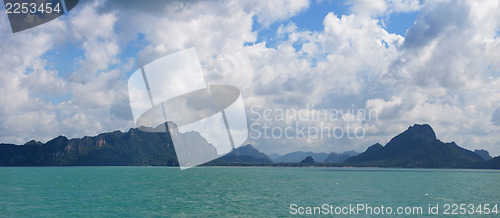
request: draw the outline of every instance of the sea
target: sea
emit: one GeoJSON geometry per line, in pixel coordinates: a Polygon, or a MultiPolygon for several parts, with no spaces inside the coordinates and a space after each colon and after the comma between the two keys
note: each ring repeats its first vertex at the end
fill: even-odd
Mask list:
{"type": "Polygon", "coordinates": [[[410,217],[418,216],[441,217],[500,217],[500,170],[436,169],[339,168],[277,167],[197,167],[185,170],[174,167],[2,167],[0,171],[0,217],[293,217],[297,216],[320,217],[410,217]]]}

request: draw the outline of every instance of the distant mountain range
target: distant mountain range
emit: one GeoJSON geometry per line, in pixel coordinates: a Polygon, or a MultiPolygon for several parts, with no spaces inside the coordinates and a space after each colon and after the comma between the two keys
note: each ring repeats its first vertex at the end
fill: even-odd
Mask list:
{"type": "Polygon", "coordinates": [[[306,158],[307,156],[311,156],[316,162],[321,162],[325,160],[328,155],[327,153],[319,153],[309,152],[298,151],[294,152],[288,153],[282,156],[278,156],[273,158],[273,162],[280,163],[280,162],[285,163],[296,163],[300,162],[306,158]]]}
{"type": "Polygon", "coordinates": [[[274,162],[279,163],[295,163],[300,162],[306,158],[307,156],[311,156],[314,160],[315,162],[332,163],[342,163],[349,157],[358,155],[360,153],[358,153],[354,151],[348,151],[343,153],[339,153],[333,152],[329,154],[325,153],[305,152],[301,151],[298,151],[294,152],[288,153],[282,156],[276,154],[272,154],[272,157],[270,156],[274,162]]]}
{"type": "MultiPolygon", "coordinates": [[[[203,165],[260,166],[300,166],[305,165],[346,167],[344,166],[365,167],[399,167],[422,168],[485,168],[500,169],[500,157],[491,158],[488,152],[484,150],[471,151],[460,147],[453,142],[445,143],[438,140],[432,128],[428,124],[420,125],[416,124],[392,139],[384,147],[378,143],[371,146],[364,152],[359,154],[354,151],[339,153],[292,152],[282,156],[275,154],[268,156],[249,145],[239,147],[231,152],[203,165]]],[[[23,145],[5,144],[0,144],[0,166],[107,166],[112,165],[135,166],[179,166],[176,155],[169,133],[146,132],[133,128],[125,133],[118,131],[100,134],[96,136],[71,139],[61,136],[55,138],[45,143],[38,142],[33,140],[23,145]]],[[[190,140],[199,141],[203,139],[199,134],[192,134],[190,140]]]]}
{"type": "Polygon", "coordinates": [[[475,155],[476,154],[485,160],[489,160],[493,158],[490,156],[488,151],[484,150],[480,149],[482,150],[476,150],[478,149],[474,150],[475,155]]]}
{"type": "Polygon", "coordinates": [[[337,153],[333,152],[328,155],[323,162],[328,163],[341,163],[345,162],[348,158],[354,156],[359,155],[359,153],[355,151],[348,151],[341,153],[337,153]]]}
{"type": "Polygon", "coordinates": [[[265,154],[259,151],[249,144],[237,148],[225,155],[206,164],[207,165],[215,165],[227,163],[272,163],[273,161],[265,154]]]}

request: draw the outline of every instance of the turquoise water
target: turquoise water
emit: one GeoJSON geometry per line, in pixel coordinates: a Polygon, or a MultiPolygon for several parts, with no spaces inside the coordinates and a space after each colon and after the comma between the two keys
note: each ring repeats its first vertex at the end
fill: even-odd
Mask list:
{"type": "MultiPolygon", "coordinates": [[[[385,169],[349,168],[276,168],[214,167],[194,168],[182,171],[177,168],[157,167],[44,167],[18,168],[0,168],[0,216],[50,216],[66,217],[111,216],[183,216],[190,217],[213,216],[265,217],[274,216],[292,216],[290,205],[295,204],[299,207],[315,207],[320,207],[325,204],[341,207],[359,204],[396,208],[401,207],[422,207],[424,214],[428,213],[428,205],[439,205],[439,214],[443,217],[444,204],[489,204],[500,204],[500,171],[490,170],[385,169]]],[[[480,217],[495,217],[492,214],[480,217]]],[[[500,218],[500,211],[496,216],[500,218]]],[[[397,215],[403,217],[410,215],[397,215]]]]}

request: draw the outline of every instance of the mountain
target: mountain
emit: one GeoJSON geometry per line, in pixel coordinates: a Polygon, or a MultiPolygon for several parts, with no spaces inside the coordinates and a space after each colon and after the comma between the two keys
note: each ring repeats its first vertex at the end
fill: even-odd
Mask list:
{"type": "Polygon", "coordinates": [[[271,160],[275,161],[275,160],[280,157],[282,156],[276,153],[272,153],[267,156],[270,158],[271,158],[271,160]]]}
{"type": "MultiPolygon", "coordinates": [[[[107,133],[103,133],[96,136],[70,139],[63,136],[59,136],[45,143],[43,143],[32,140],[23,145],[4,144],[0,144],[0,166],[81,166],[138,165],[177,166],[179,165],[169,132],[148,132],[133,128],[125,133],[118,131],[107,133]]],[[[265,154],[249,145],[240,147],[220,158],[219,159],[225,163],[272,163],[271,159],[265,154]]],[[[207,148],[202,152],[206,155],[210,155],[214,149],[206,141],[201,135],[195,132],[183,133],[191,144],[203,145],[196,148],[207,148]]]]}
{"type": "Polygon", "coordinates": [[[342,163],[349,158],[349,157],[358,155],[360,153],[353,151],[347,151],[343,153],[339,153],[333,152],[328,155],[323,162],[328,163],[342,163]]]}
{"type": "Polygon", "coordinates": [[[479,156],[473,152],[458,146],[454,142],[448,143],[442,142],[436,138],[436,134],[430,126],[426,124],[422,125],[415,124],[402,133],[392,139],[384,146],[377,144],[371,146],[364,152],[356,156],[348,158],[345,162],[357,166],[390,167],[432,168],[478,168],[482,167],[485,161],[479,156]]]}
{"type": "Polygon", "coordinates": [[[313,164],[315,163],[314,159],[310,156],[307,156],[306,158],[301,161],[300,160],[300,164],[313,164]]]}
{"type": "Polygon", "coordinates": [[[341,163],[345,161],[349,157],[358,155],[359,153],[355,151],[348,151],[341,153],[332,152],[331,154],[322,153],[306,152],[299,151],[293,152],[281,156],[275,153],[268,155],[275,163],[298,163],[304,159],[305,157],[310,156],[317,162],[332,163],[341,163]]]}
{"type": "Polygon", "coordinates": [[[487,163],[484,164],[484,168],[493,169],[500,169],[500,156],[498,156],[496,157],[491,159],[485,162],[487,163]]]}
{"type": "Polygon", "coordinates": [[[125,133],[118,131],[107,133],[103,133],[96,136],[71,139],[61,136],[55,138],[45,143],[37,142],[33,140],[23,145],[0,144],[0,166],[97,166],[120,165],[147,165],[176,166],[178,163],[174,148],[169,133],[158,133],[144,132],[137,129],[131,129],[125,133]]]}
{"type": "MultiPolygon", "coordinates": [[[[500,157],[496,157],[487,161],[483,159],[490,157],[486,151],[478,150],[474,152],[460,147],[453,142],[445,143],[437,139],[435,133],[429,125],[420,125],[416,124],[392,139],[384,146],[378,143],[371,146],[364,152],[358,155],[350,157],[342,164],[334,163],[320,163],[324,161],[340,161],[341,155],[356,154],[352,152],[336,153],[328,155],[324,153],[302,152],[293,152],[275,159],[298,157],[302,159],[290,160],[294,163],[273,163],[267,155],[257,150],[251,145],[242,146],[227,154],[205,165],[272,166],[299,166],[303,164],[312,164],[320,166],[359,166],[382,167],[454,168],[483,168],[500,169],[500,157]]],[[[169,132],[147,132],[132,128],[127,132],[116,131],[97,135],[97,136],[69,139],[63,136],[59,136],[45,143],[33,140],[22,145],[6,144],[0,144],[0,166],[107,166],[111,165],[134,166],[154,165],[159,166],[175,166],[179,165],[169,132]]],[[[195,150],[202,155],[211,155],[216,149],[200,135],[195,132],[182,133],[191,144],[202,145],[195,150]]]]}
{"type": "Polygon", "coordinates": [[[240,166],[264,165],[272,164],[272,160],[265,154],[259,151],[249,144],[245,146],[241,146],[221,157],[213,160],[202,165],[205,166],[224,166],[228,165],[233,166],[233,165],[240,166]]]}
{"type": "Polygon", "coordinates": [[[385,152],[384,148],[381,144],[377,143],[367,148],[367,150],[359,155],[348,158],[345,162],[347,163],[351,163],[364,162],[377,160],[382,158],[385,156],[384,152],[385,152]]]}
{"type": "Polygon", "coordinates": [[[308,156],[310,156],[316,160],[316,162],[322,162],[327,158],[328,154],[324,153],[305,152],[299,151],[294,152],[288,153],[282,156],[272,160],[277,163],[297,163],[303,160],[308,156]]]}
{"type": "Polygon", "coordinates": [[[272,163],[272,160],[265,154],[259,151],[249,144],[245,145],[247,146],[242,146],[237,148],[229,153],[220,158],[227,162],[240,163],[244,162],[245,163],[272,163]]]}
{"type": "Polygon", "coordinates": [[[489,160],[493,158],[490,156],[488,151],[484,150],[480,149],[482,150],[476,150],[478,149],[474,150],[475,155],[476,154],[485,160],[489,160]]]}
{"type": "Polygon", "coordinates": [[[360,154],[360,153],[353,150],[349,151],[346,151],[341,154],[345,154],[351,156],[355,156],[360,154]]]}

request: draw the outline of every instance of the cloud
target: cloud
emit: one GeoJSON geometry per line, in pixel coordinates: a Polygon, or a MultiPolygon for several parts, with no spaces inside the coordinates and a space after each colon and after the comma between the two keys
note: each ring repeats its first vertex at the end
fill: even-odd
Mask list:
{"type": "Polygon", "coordinates": [[[257,21],[265,26],[268,26],[272,23],[278,21],[287,19],[295,15],[309,6],[310,2],[309,0],[296,0],[274,1],[268,1],[258,2],[250,0],[248,1],[244,1],[245,9],[253,14],[257,17],[257,21]]]}
{"type": "MultiPolygon", "coordinates": [[[[299,28],[288,19],[309,9],[309,1],[229,1],[215,2],[209,1],[151,1],[141,4],[130,1],[91,1],[80,4],[67,15],[43,25],[12,35],[5,17],[0,17],[1,50],[0,59],[0,104],[0,141],[22,143],[32,138],[46,140],[60,134],[75,137],[120,129],[125,130],[134,126],[128,100],[127,80],[129,75],[140,66],[165,55],[191,47],[196,47],[206,79],[211,84],[231,84],[240,88],[248,111],[251,106],[260,106],[259,113],[266,109],[306,109],[310,113],[323,109],[351,110],[356,109],[376,110],[379,114],[376,120],[348,122],[325,122],[327,126],[363,127],[367,136],[360,139],[337,139],[327,138],[287,140],[283,138],[275,139],[251,139],[262,151],[284,153],[298,150],[333,151],[355,150],[362,151],[368,146],[377,142],[383,143],[415,123],[430,123],[443,141],[456,141],[459,145],[469,148],[483,147],[494,154],[500,154],[500,149],[495,145],[500,131],[498,114],[500,77],[499,2],[453,1],[348,1],[350,9],[344,16],[330,12],[323,19],[324,30],[312,31],[299,28]],[[45,55],[68,43],[73,43],[80,53],[73,72],[59,72],[45,55]],[[421,11],[406,37],[388,33],[382,24],[391,14],[421,11]],[[259,30],[253,29],[255,22],[267,26],[278,23],[276,47],[269,48],[265,41],[256,43],[259,30]],[[137,51],[129,52],[134,45],[137,51]]],[[[285,128],[294,124],[288,121],[252,121],[256,123],[285,128]]],[[[321,122],[311,121],[300,125],[320,126],[321,122]]],[[[351,117],[356,113],[347,112],[351,117]]]]}
{"type": "Polygon", "coordinates": [[[195,46],[200,50],[199,54],[208,63],[208,57],[226,50],[241,49],[246,41],[256,41],[256,33],[252,32],[253,17],[258,13],[262,15],[259,21],[266,23],[286,19],[308,6],[308,1],[292,1],[270,14],[266,14],[275,3],[264,3],[254,4],[250,1],[242,4],[232,1],[221,2],[215,5],[209,2],[178,2],[174,3],[162,1],[143,3],[139,5],[115,1],[93,1],[81,4],[65,16],[38,27],[13,35],[8,28],[8,20],[4,17],[0,18],[3,41],[0,45],[1,51],[10,51],[1,55],[0,73],[2,76],[0,92],[4,97],[0,101],[5,105],[1,108],[2,132],[0,137],[3,142],[22,143],[32,138],[39,140],[46,140],[63,133],[70,137],[95,134],[101,132],[132,127],[126,84],[126,74],[138,66],[129,63],[141,64],[177,50],[195,46]],[[73,43],[83,54],[76,59],[74,72],[60,72],[50,69],[52,65],[44,55],[49,51],[58,49],[66,43],[73,43]],[[139,61],[126,59],[120,56],[128,42],[135,40],[137,35],[143,35],[147,45],[139,53],[139,61]],[[55,100],[48,102],[47,98],[55,100]]]}
{"type": "Polygon", "coordinates": [[[400,118],[400,112],[401,114],[402,99],[401,97],[397,97],[393,96],[391,100],[387,101],[385,101],[382,99],[371,99],[366,102],[366,106],[369,110],[373,110],[378,112],[379,118],[386,119],[395,119],[400,118]]]}
{"type": "Polygon", "coordinates": [[[421,6],[419,0],[350,0],[346,3],[350,5],[352,12],[360,16],[379,17],[388,16],[393,13],[410,12],[416,11],[420,10],[421,6]]]}
{"type": "Polygon", "coordinates": [[[377,16],[385,13],[388,7],[386,1],[382,0],[376,0],[372,1],[368,0],[357,0],[350,3],[354,6],[352,6],[352,10],[356,13],[360,15],[377,16]]]}
{"type": "Polygon", "coordinates": [[[453,2],[438,2],[434,4],[427,4],[426,7],[418,17],[415,23],[408,31],[405,41],[405,47],[410,49],[413,48],[423,48],[443,34],[450,35],[454,32],[465,30],[468,26],[469,23],[467,17],[470,11],[470,8],[463,4],[457,4],[453,2]]]}
{"type": "Polygon", "coordinates": [[[496,126],[500,126],[500,107],[497,107],[492,114],[491,118],[491,122],[496,126]]]}
{"type": "Polygon", "coordinates": [[[498,9],[498,4],[477,4],[472,1],[433,1],[424,3],[415,23],[408,31],[403,46],[399,51],[399,57],[393,61],[384,78],[388,86],[393,90],[393,94],[413,103],[413,107],[405,109],[402,117],[409,117],[408,122],[417,121],[430,123],[436,130],[443,140],[456,141],[462,146],[476,148],[482,146],[497,154],[500,150],[493,146],[498,129],[491,125],[489,114],[494,110],[500,100],[497,95],[498,89],[498,68],[494,67],[497,63],[492,51],[498,52],[498,39],[495,32],[499,25],[497,14],[492,12],[498,9]],[[420,94],[418,98],[410,98],[416,93],[420,94]]]}
{"type": "MultiPolygon", "coordinates": [[[[406,38],[386,32],[377,18],[363,16],[361,11],[348,15],[338,16],[332,13],[325,16],[323,32],[295,31],[289,34],[288,39],[277,46],[276,52],[266,50],[265,55],[269,61],[262,71],[258,69],[253,73],[266,82],[253,81],[257,90],[252,97],[252,103],[261,96],[266,97],[256,101],[264,105],[272,105],[276,107],[303,107],[307,104],[316,105],[320,108],[335,108],[364,107],[379,111],[379,121],[367,123],[368,135],[364,139],[353,142],[329,140],[310,143],[311,149],[322,149],[312,144],[323,143],[323,148],[334,145],[335,149],[347,144],[352,148],[363,149],[358,145],[386,141],[414,123],[430,123],[443,141],[454,141],[467,148],[478,148],[483,147],[497,154],[500,150],[494,146],[499,129],[492,125],[490,115],[500,100],[498,95],[499,71],[497,66],[498,50],[498,16],[494,11],[498,4],[484,5],[466,1],[452,2],[430,2],[399,11],[422,10],[414,26],[409,30],[406,38]],[[287,58],[287,63],[292,66],[299,60],[309,66],[305,68],[296,67],[288,68],[280,64],[281,60],[272,58],[274,53],[287,58]],[[299,80],[291,75],[303,75],[308,80],[299,80]],[[299,48],[291,46],[298,41],[303,45],[299,48]],[[293,60],[293,54],[298,54],[298,59],[293,60]],[[293,100],[295,96],[303,101],[293,100]],[[279,86],[278,81],[285,86],[279,86]],[[275,97],[276,101],[269,101],[275,97]],[[293,87],[305,87],[300,89],[293,87]]],[[[393,6],[381,7],[375,7],[380,9],[380,14],[389,12],[393,6]]]]}
{"type": "MultiPolygon", "coordinates": [[[[23,143],[30,139],[47,140],[59,135],[64,134],[71,137],[95,134],[101,131],[122,128],[129,120],[112,120],[108,118],[109,105],[116,99],[117,86],[116,81],[123,77],[119,69],[103,72],[112,64],[118,53],[117,46],[113,42],[114,34],[112,26],[116,21],[111,15],[98,15],[94,12],[96,4],[86,4],[84,8],[75,8],[69,16],[60,18],[38,27],[14,34],[10,32],[7,25],[2,25],[1,32],[5,43],[0,43],[1,50],[10,52],[2,52],[0,59],[0,73],[3,83],[0,93],[3,97],[0,117],[2,133],[0,137],[3,142],[23,143]],[[74,43],[78,40],[83,42],[79,44],[84,52],[80,61],[79,73],[65,75],[53,68],[53,63],[49,63],[46,55],[48,51],[56,50],[66,43],[74,43]],[[82,76],[86,79],[75,80],[75,75],[82,76]],[[100,102],[92,105],[88,102],[100,102]],[[70,100],[65,99],[69,96],[70,100]]],[[[9,22],[2,16],[0,23],[5,24],[9,22]]]]}

